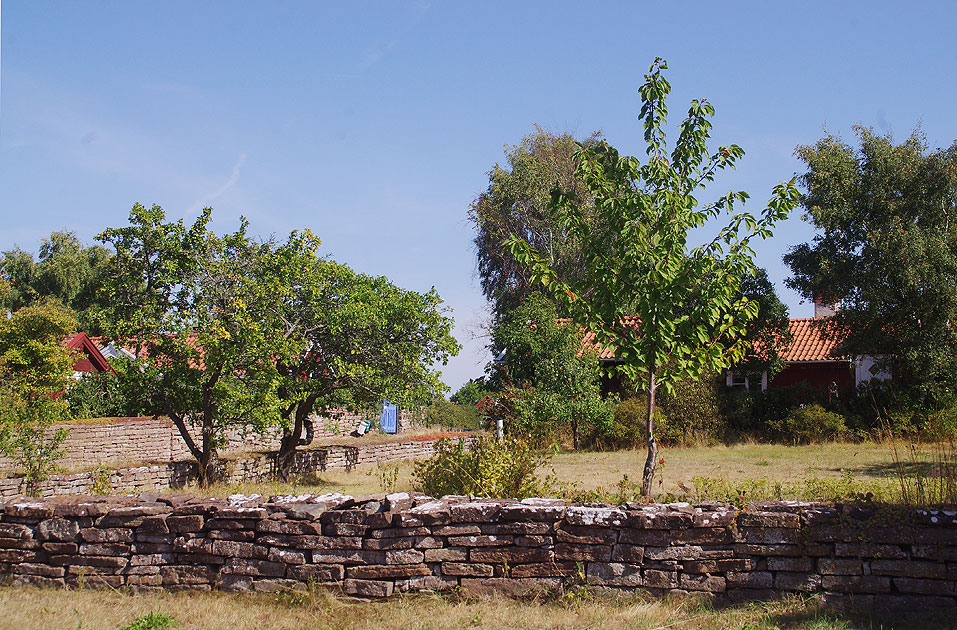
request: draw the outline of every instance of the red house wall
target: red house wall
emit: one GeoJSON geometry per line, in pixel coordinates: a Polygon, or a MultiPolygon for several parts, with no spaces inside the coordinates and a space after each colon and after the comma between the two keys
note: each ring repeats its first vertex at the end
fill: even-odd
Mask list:
{"type": "Polygon", "coordinates": [[[803,382],[812,386],[827,387],[834,381],[842,388],[855,386],[854,370],[847,362],[822,362],[810,364],[790,364],[768,384],[769,388],[783,387],[803,382]]]}

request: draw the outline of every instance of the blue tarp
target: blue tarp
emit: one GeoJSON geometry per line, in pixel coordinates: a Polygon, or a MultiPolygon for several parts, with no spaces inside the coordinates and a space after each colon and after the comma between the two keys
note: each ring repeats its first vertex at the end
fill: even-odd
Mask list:
{"type": "Polygon", "coordinates": [[[397,409],[396,405],[389,403],[387,400],[383,400],[382,409],[379,420],[383,431],[386,433],[393,434],[397,433],[397,409]]]}

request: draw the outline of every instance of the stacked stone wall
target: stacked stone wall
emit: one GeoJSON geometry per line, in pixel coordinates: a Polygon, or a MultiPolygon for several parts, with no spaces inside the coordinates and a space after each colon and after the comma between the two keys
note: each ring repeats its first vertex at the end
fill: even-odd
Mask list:
{"type": "MultiPolygon", "coordinates": [[[[47,497],[104,492],[127,493],[153,492],[186,486],[197,477],[195,461],[178,461],[114,469],[102,468],[84,472],[52,475],[45,481],[31,488],[23,478],[15,477],[0,479],[0,499],[29,494],[47,497]]],[[[293,472],[297,474],[318,473],[328,471],[349,471],[358,466],[408,459],[429,458],[440,438],[433,436],[416,436],[403,441],[353,446],[336,445],[297,451],[293,472]]],[[[257,453],[221,460],[219,467],[221,481],[230,484],[271,481],[276,478],[276,453],[257,453]]],[[[466,433],[450,433],[445,435],[454,439],[460,437],[468,441],[475,439],[466,433]]]]}
{"type": "Polygon", "coordinates": [[[464,589],[471,592],[503,591],[518,594],[559,590],[577,583],[622,590],[644,589],[654,594],[695,593],[728,601],[769,599],[790,593],[816,594],[835,606],[859,606],[873,609],[924,606],[954,607],[957,578],[957,511],[929,510],[865,511],[799,503],[762,504],[742,511],[726,505],[570,505],[558,500],[538,499],[494,501],[452,497],[438,499],[398,492],[360,501],[341,495],[260,498],[238,496],[217,500],[181,496],[28,500],[20,498],[0,503],[0,572],[15,584],[110,586],[142,590],[174,588],[273,591],[319,582],[353,595],[379,597],[405,591],[464,589]]]}
{"type": "MultiPolygon", "coordinates": [[[[58,462],[63,468],[72,469],[137,462],[165,463],[190,459],[191,455],[176,426],[167,418],[142,417],[138,418],[119,418],[106,421],[65,423],[57,426],[67,429],[70,433],[62,446],[64,455],[58,462]]],[[[280,444],[281,429],[274,426],[263,433],[232,428],[226,431],[224,453],[244,450],[277,450],[280,444]]],[[[327,416],[314,416],[314,439],[330,439],[350,433],[365,416],[336,410],[327,416]]],[[[399,431],[412,429],[412,413],[402,410],[399,416],[399,431]]],[[[0,456],[0,470],[11,470],[14,462],[0,456]]],[[[191,427],[191,434],[199,441],[199,427],[191,427]]]]}

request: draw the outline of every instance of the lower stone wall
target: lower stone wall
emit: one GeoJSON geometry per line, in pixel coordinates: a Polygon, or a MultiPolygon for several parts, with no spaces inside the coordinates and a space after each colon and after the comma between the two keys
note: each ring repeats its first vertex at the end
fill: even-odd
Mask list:
{"type": "MultiPolygon", "coordinates": [[[[196,464],[191,460],[113,469],[101,469],[77,473],[52,475],[45,481],[31,488],[24,479],[16,477],[0,479],[0,498],[8,498],[27,494],[48,497],[79,494],[151,492],[183,487],[196,478],[196,464]]],[[[348,471],[360,465],[430,457],[441,437],[424,435],[413,437],[403,441],[355,446],[334,445],[315,449],[297,451],[294,472],[300,474],[339,470],[348,471]]],[[[220,461],[220,480],[225,483],[261,482],[274,480],[276,476],[276,453],[260,453],[220,461]]],[[[451,438],[475,439],[465,433],[450,433],[441,435],[451,438]]]]}
{"type": "Polygon", "coordinates": [[[171,588],[276,591],[315,582],[332,585],[349,594],[376,598],[404,591],[463,589],[472,592],[505,591],[517,594],[557,590],[576,583],[623,590],[643,589],[654,594],[697,593],[727,601],[770,599],[788,593],[818,594],[830,605],[876,609],[924,606],[954,607],[957,581],[957,511],[900,509],[865,511],[791,502],[755,505],[744,511],[722,504],[627,505],[618,507],[567,504],[559,500],[537,499],[494,501],[452,497],[437,499],[397,492],[360,501],[341,495],[260,498],[239,496],[216,500],[174,495],[163,497],[96,497],[0,501],[0,572],[15,584],[110,586],[144,591],[171,588]]]}
{"type": "MultiPolygon", "coordinates": [[[[62,446],[64,455],[58,462],[67,470],[102,465],[110,466],[132,461],[155,462],[171,462],[188,459],[191,455],[176,426],[167,418],[142,417],[138,418],[118,418],[107,421],[65,423],[55,426],[67,429],[70,433],[62,446]]],[[[240,450],[277,450],[281,439],[282,429],[274,426],[263,433],[247,430],[229,429],[225,436],[224,452],[240,450]]],[[[324,416],[313,416],[315,432],[314,439],[333,438],[350,433],[366,415],[349,413],[343,410],[334,411],[324,416]]],[[[412,412],[401,410],[398,418],[400,431],[412,429],[412,412]]],[[[0,470],[11,470],[14,462],[0,456],[0,470]]],[[[199,440],[198,427],[190,432],[199,440]]]]}

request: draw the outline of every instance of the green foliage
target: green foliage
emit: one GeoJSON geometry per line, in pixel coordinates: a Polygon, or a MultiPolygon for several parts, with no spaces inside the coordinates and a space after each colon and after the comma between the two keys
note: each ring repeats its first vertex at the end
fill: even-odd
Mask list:
{"type": "Polygon", "coordinates": [[[427,460],[416,462],[414,472],[415,488],[435,498],[451,494],[468,495],[491,498],[523,498],[542,495],[548,488],[536,476],[536,471],[546,462],[546,458],[530,447],[527,442],[517,438],[510,438],[500,441],[493,438],[478,438],[468,447],[462,438],[455,442],[443,439],[436,445],[434,455],[427,460]]]}
{"type": "Polygon", "coordinates": [[[64,404],[45,395],[26,398],[4,385],[0,390],[0,452],[13,460],[29,485],[44,481],[50,474],[59,471],[56,461],[62,457],[61,444],[68,436],[68,430],[52,425],[67,419],[64,404]]]}
{"type": "Polygon", "coordinates": [[[114,490],[111,478],[111,470],[99,464],[92,472],[93,480],[91,489],[91,493],[95,495],[108,495],[113,494],[114,490]]]}
{"type": "Polygon", "coordinates": [[[611,445],[619,443],[619,438],[614,429],[614,401],[603,399],[597,390],[582,392],[573,398],[562,392],[546,389],[529,388],[523,389],[514,389],[506,391],[506,419],[509,432],[524,437],[537,445],[561,445],[570,432],[573,446],[577,449],[587,447],[606,448],[611,445]]]}
{"type": "Polygon", "coordinates": [[[476,429],[480,428],[482,417],[478,409],[473,406],[468,406],[447,401],[443,398],[437,398],[423,410],[423,421],[425,426],[446,428],[450,430],[457,429],[476,429]]]}
{"type": "Polygon", "coordinates": [[[744,339],[748,324],[756,318],[759,304],[741,295],[741,278],[754,274],[752,240],[768,238],[775,223],[786,217],[799,198],[792,182],[778,185],[760,218],[735,209],[749,197],[745,192],[730,192],[702,206],[696,195],[722,170],[733,167],[745,152],[735,144],[708,150],[713,106],[705,100],[692,101],[672,152],[667,152],[665,137],[667,109],[665,101],[671,87],[662,74],[667,64],[659,58],[652,65],[640,90],[647,161],[622,156],[605,141],[576,151],[576,175],[581,178],[597,212],[597,220],[584,210],[578,194],[557,189],[552,194],[562,231],[581,243],[582,274],[565,278],[547,256],[518,232],[505,243],[511,254],[529,270],[531,283],[540,283],[567,306],[576,324],[594,333],[599,344],[615,348],[620,371],[633,382],[641,383],[652,402],[646,421],[649,451],[643,478],[648,493],[653,478],[657,446],[654,424],[654,397],[659,387],[666,393],[683,377],[697,377],[707,370],[721,370],[744,358],[748,345],[744,339]],[[688,232],[707,226],[726,212],[731,214],[728,224],[711,240],[697,247],[688,248],[688,232]]]}
{"type": "Polygon", "coordinates": [[[714,373],[706,373],[698,378],[685,378],[677,381],[670,392],[661,397],[660,408],[665,420],[659,417],[659,430],[664,444],[687,445],[712,443],[723,438],[726,432],[726,421],[722,413],[720,399],[720,388],[714,373]]]}
{"type": "Polygon", "coordinates": [[[130,226],[106,230],[97,237],[115,248],[104,287],[110,298],[105,320],[108,334],[115,340],[135,344],[137,357],[144,351],[147,360],[141,363],[143,393],[173,421],[199,466],[201,484],[209,483],[215,473],[213,462],[226,428],[231,425],[261,429],[279,419],[275,368],[270,360],[278,339],[264,324],[264,314],[272,303],[257,284],[255,270],[258,248],[247,236],[245,220],[237,232],[219,237],[206,229],[212,211],[207,208],[189,229],[182,222],[166,223],[163,209],[154,205],[149,211],[137,203],[130,214],[130,226]],[[200,440],[196,442],[188,429],[187,419],[200,425],[200,440]]]}
{"type": "Polygon", "coordinates": [[[52,301],[20,308],[9,319],[0,317],[0,451],[14,460],[29,482],[40,482],[57,469],[55,462],[63,454],[58,449],[67,436],[66,429],[52,427],[54,423],[67,419],[67,409],[61,395],[72,379],[74,358],[71,351],[62,342],[77,326],[76,318],[66,308],[52,301]]]}
{"type": "MultiPolygon", "coordinates": [[[[576,171],[574,156],[578,146],[573,136],[544,130],[536,125],[536,131],[523,138],[520,145],[505,146],[507,166],[496,164],[489,173],[489,187],[472,202],[468,216],[476,231],[474,242],[483,293],[492,306],[493,319],[496,323],[506,314],[523,303],[531,295],[542,291],[532,279],[529,270],[514,257],[505,244],[511,234],[519,234],[546,257],[553,266],[567,275],[579,275],[583,263],[579,241],[570,234],[558,228],[560,211],[551,204],[551,190],[556,184],[564,190],[576,191],[583,215],[595,216],[589,193],[576,171]]],[[[594,133],[585,142],[590,145],[600,138],[600,133],[594,133]]]]}
{"type": "MultiPolygon", "coordinates": [[[[613,414],[613,425],[606,440],[604,445],[609,448],[638,448],[645,442],[645,434],[643,424],[647,410],[647,398],[640,396],[628,396],[616,404],[613,414]]],[[[667,417],[659,410],[656,415],[656,422],[661,426],[667,426],[667,417]]]]}
{"type": "Polygon", "coordinates": [[[65,338],[76,330],[77,321],[69,310],[55,302],[46,302],[18,309],[9,319],[0,317],[0,373],[5,383],[22,396],[53,395],[63,391],[69,383],[73,372],[74,359],[71,351],[62,344],[65,338]]]}
{"type": "Polygon", "coordinates": [[[558,442],[570,430],[575,448],[598,441],[607,434],[612,417],[611,402],[605,403],[600,396],[600,375],[598,363],[592,354],[581,354],[580,331],[573,324],[557,321],[554,306],[540,295],[532,295],[520,306],[507,313],[493,329],[491,348],[505,351],[503,359],[490,364],[491,381],[503,390],[503,403],[499,408],[505,419],[508,431],[531,437],[538,443],[558,442]]]}
{"type": "Polygon", "coordinates": [[[784,368],[783,354],[793,341],[789,328],[788,309],[776,294],[774,287],[763,268],[756,268],[753,275],[747,274],[741,280],[741,293],[750,301],[758,304],[757,316],[747,324],[744,336],[752,348],[734,368],[754,373],[760,380],[760,372],[767,371],[770,380],[784,368]]]}
{"type": "Polygon", "coordinates": [[[124,626],[121,630],[152,630],[164,628],[171,628],[178,625],[173,617],[165,613],[157,613],[151,612],[145,616],[140,617],[124,626]]]}
{"type": "Polygon", "coordinates": [[[270,350],[278,380],[277,393],[281,414],[287,427],[279,459],[289,463],[307,417],[318,409],[336,406],[358,411],[377,406],[385,399],[407,409],[429,402],[446,389],[433,365],[443,364],[460,349],[451,332],[453,322],[434,288],[424,294],[399,288],[384,278],[357,273],[347,266],[318,256],[320,240],[308,230],[292,233],[284,244],[265,243],[257,255],[256,279],[257,299],[269,305],[263,312],[262,325],[270,332],[270,339],[276,339],[270,350]]]}
{"type": "Polygon", "coordinates": [[[855,148],[830,133],[812,146],[799,146],[796,152],[809,168],[801,180],[807,192],[802,201],[806,214],[817,231],[813,241],[794,247],[785,258],[795,276],[788,283],[808,299],[820,296],[841,306],[826,328],[827,333],[841,342],[841,353],[879,358],[883,367],[891,367],[899,377],[935,390],[957,386],[957,301],[957,222],[953,221],[957,183],[957,145],[930,152],[918,130],[901,144],[895,144],[891,136],[877,136],[872,129],[854,127],[859,146],[855,148]]]}
{"type": "Polygon", "coordinates": [[[30,306],[52,299],[76,312],[83,330],[91,334],[99,333],[98,314],[104,303],[103,296],[98,292],[111,252],[100,246],[85,247],[73,232],[54,232],[40,243],[37,259],[19,247],[0,253],[0,276],[8,288],[0,293],[0,306],[14,311],[25,306],[30,306]]]}
{"type": "Polygon", "coordinates": [[[473,406],[490,392],[488,385],[484,377],[480,377],[475,379],[471,379],[460,387],[450,398],[450,402],[457,403],[462,405],[473,406]]]}
{"type": "Polygon", "coordinates": [[[780,438],[796,444],[809,444],[823,442],[837,439],[845,435],[847,429],[842,415],[824,409],[821,405],[814,404],[800,406],[789,413],[783,420],[772,423],[771,428],[780,438]]]}
{"type": "Polygon", "coordinates": [[[144,379],[140,367],[141,363],[122,359],[111,359],[110,363],[116,373],[112,374],[107,372],[85,374],[79,379],[73,382],[67,390],[65,398],[69,406],[70,417],[76,418],[125,417],[136,417],[155,414],[158,410],[151,398],[143,394],[144,379]]]}

